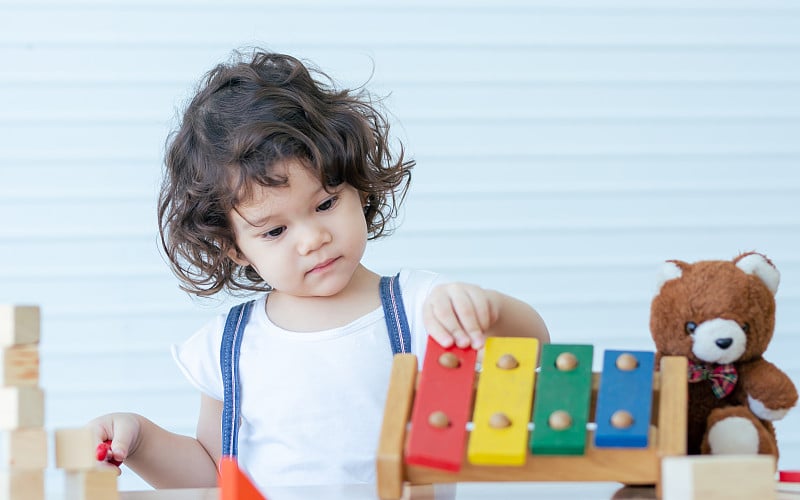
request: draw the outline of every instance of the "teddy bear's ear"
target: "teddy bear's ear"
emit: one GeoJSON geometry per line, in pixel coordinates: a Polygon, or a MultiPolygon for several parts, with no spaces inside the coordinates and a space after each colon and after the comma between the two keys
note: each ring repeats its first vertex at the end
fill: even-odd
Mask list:
{"type": "Polygon", "coordinates": [[[655,296],[659,293],[664,284],[668,281],[682,277],[682,268],[681,266],[682,262],[674,260],[670,260],[663,263],[660,269],[657,278],[656,289],[655,296]]]}
{"type": "Polygon", "coordinates": [[[735,265],[745,273],[757,276],[767,287],[774,295],[777,291],[780,280],[780,274],[777,269],[767,257],[761,254],[754,252],[750,252],[740,256],[734,260],[735,265]]]}

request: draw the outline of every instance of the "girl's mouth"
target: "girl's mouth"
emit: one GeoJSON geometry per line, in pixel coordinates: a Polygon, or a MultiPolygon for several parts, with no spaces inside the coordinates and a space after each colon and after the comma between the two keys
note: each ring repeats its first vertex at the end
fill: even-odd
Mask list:
{"type": "Polygon", "coordinates": [[[338,258],[333,258],[322,262],[311,269],[308,273],[309,274],[315,273],[319,272],[324,271],[330,268],[334,262],[338,260],[338,258]]]}

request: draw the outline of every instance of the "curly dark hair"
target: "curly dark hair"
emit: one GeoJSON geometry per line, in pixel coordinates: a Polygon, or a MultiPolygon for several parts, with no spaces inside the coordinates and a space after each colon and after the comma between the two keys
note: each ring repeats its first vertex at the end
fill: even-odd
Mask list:
{"type": "Polygon", "coordinates": [[[161,244],[173,271],[181,281],[181,289],[199,296],[210,296],[226,287],[232,291],[262,291],[271,289],[251,266],[241,267],[229,257],[231,251],[238,251],[229,217],[231,211],[248,197],[255,183],[269,187],[286,185],[287,179],[272,167],[288,159],[298,159],[329,189],[346,182],[362,193],[369,240],[391,233],[387,224],[394,216],[407,191],[414,161],[405,159],[401,142],[396,155],[390,150],[388,121],[379,111],[376,100],[363,88],[357,91],[336,88],[331,77],[291,56],[255,50],[248,59],[238,51],[230,62],[217,65],[201,81],[196,94],[186,108],[179,126],[168,136],[165,160],[165,171],[158,202],[158,219],[161,244]]]}

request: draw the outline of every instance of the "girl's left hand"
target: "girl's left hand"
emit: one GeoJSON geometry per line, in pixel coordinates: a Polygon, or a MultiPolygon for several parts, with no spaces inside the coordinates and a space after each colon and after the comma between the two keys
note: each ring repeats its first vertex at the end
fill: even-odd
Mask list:
{"type": "Polygon", "coordinates": [[[462,348],[471,347],[478,350],[484,345],[487,331],[498,320],[500,303],[497,292],[484,289],[476,285],[464,283],[449,283],[436,286],[425,301],[423,308],[423,320],[428,333],[443,347],[447,348],[454,344],[462,348]]]}

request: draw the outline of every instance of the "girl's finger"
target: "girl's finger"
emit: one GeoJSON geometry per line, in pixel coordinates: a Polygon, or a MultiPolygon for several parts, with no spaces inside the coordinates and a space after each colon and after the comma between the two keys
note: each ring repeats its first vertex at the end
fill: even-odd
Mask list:
{"type": "Polygon", "coordinates": [[[454,306],[449,295],[440,295],[429,302],[429,307],[430,313],[434,321],[445,331],[452,337],[456,345],[463,348],[470,345],[470,339],[466,332],[462,328],[455,311],[454,306]]]}

